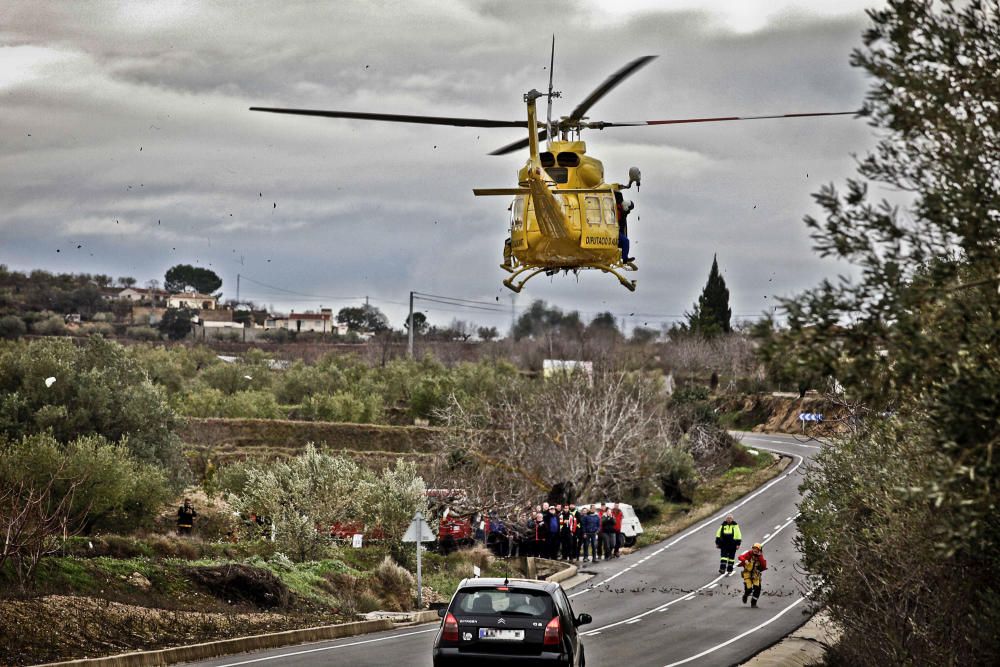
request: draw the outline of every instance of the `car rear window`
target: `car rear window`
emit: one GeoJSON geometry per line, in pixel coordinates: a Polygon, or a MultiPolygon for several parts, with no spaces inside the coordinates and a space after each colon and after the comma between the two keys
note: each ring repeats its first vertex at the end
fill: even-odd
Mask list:
{"type": "Polygon", "coordinates": [[[491,615],[495,614],[512,615],[548,619],[554,617],[553,603],[549,594],[543,591],[510,588],[506,591],[495,588],[461,590],[456,596],[453,610],[465,614],[491,615]]]}

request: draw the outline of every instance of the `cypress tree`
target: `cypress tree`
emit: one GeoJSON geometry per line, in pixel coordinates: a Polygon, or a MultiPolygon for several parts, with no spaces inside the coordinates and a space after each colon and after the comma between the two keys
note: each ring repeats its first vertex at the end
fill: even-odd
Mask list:
{"type": "Polygon", "coordinates": [[[732,332],[731,321],[731,309],[729,305],[729,291],[718,267],[717,256],[713,255],[713,262],[707,282],[692,312],[687,314],[688,320],[688,326],[691,332],[707,336],[712,336],[732,332]]]}

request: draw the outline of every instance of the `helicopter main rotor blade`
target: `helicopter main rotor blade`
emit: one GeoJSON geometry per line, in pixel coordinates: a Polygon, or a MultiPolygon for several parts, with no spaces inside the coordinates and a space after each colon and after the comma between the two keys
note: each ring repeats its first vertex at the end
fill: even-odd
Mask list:
{"type": "MultiPolygon", "coordinates": [[[[503,155],[511,153],[529,146],[530,138],[524,138],[493,151],[488,154],[495,156],[503,155]]],[[[544,129],[539,132],[538,137],[539,142],[544,141],[548,135],[544,129]]]]}
{"type": "Polygon", "coordinates": [[[792,113],[773,115],[713,117],[676,119],[618,122],[609,122],[599,121],[582,123],[582,127],[593,129],[603,129],[609,127],[617,127],[698,123],[770,119],[793,118],[823,116],[856,115],[861,111],[847,111],[841,112],[792,113]]]}
{"type": "Polygon", "coordinates": [[[657,57],[652,55],[648,55],[635,59],[611,75],[574,109],[567,119],[573,123],[578,122],[594,104],[623,81],[657,57]]]}
{"type": "Polygon", "coordinates": [[[256,111],[283,114],[382,121],[454,126],[493,128],[508,127],[528,127],[527,121],[506,121],[483,119],[391,114],[344,111],[255,107],[250,107],[250,111],[256,111]]]}

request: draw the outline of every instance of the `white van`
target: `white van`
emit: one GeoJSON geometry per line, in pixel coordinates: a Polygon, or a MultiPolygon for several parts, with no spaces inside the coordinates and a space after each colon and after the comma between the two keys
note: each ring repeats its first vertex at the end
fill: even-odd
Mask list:
{"type": "MultiPolygon", "coordinates": [[[[641,524],[632,506],[624,503],[617,503],[623,515],[622,524],[622,530],[624,545],[630,547],[635,545],[638,536],[644,531],[641,524]]],[[[592,508],[591,504],[577,504],[577,509],[592,508]]],[[[597,503],[596,507],[599,511],[601,505],[613,506],[613,502],[597,503]]]]}

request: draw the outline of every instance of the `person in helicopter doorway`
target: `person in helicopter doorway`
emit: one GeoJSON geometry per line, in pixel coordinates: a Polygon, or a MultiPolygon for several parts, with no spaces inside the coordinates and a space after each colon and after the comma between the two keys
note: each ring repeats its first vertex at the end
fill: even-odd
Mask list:
{"type": "Polygon", "coordinates": [[[633,262],[635,258],[629,256],[630,244],[627,234],[627,217],[634,207],[633,201],[625,201],[620,191],[615,191],[615,195],[618,225],[619,231],[618,244],[621,249],[622,257],[622,263],[627,264],[633,262]]]}

